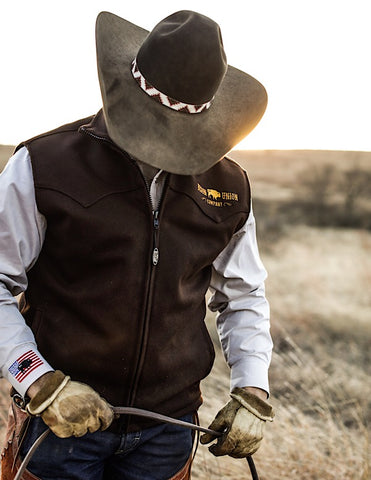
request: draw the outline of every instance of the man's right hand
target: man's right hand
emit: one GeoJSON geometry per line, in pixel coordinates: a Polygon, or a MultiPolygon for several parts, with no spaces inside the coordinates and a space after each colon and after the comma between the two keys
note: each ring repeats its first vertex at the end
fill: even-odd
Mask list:
{"type": "Polygon", "coordinates": [[[32,415],[40,415],[43,420],[58,437],[64,438],[72,436],[80,437],[88,432],[92,433],[98,430],[105,430],[111,424],[114,415],[111,407],[97,392],[87,385],[76,381],[71,381],[70,377],[66,376],[60,371],[45,374],[36,384],[32,385],[27,392],[31,399],[26,408],[28,413],[32,415]]]}

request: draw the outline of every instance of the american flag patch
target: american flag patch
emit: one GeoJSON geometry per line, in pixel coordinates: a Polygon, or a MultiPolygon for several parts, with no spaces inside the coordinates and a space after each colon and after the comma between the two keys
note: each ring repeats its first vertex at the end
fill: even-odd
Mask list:
{"type": "Polygon", "coordinates": [[[34,351],[30,350],[25,353],[16,360],[8,369],[12,376],[20,383],[33,371],[37,368],[44,363],[34,351]]]}

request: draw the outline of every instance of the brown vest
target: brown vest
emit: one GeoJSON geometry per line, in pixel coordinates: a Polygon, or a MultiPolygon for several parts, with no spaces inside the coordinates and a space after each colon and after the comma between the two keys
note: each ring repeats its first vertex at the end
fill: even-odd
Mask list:
{"type": "Polygon", "coordinates": [[[128,154],[115,146],[106,133],[103,116],[100,111],[96,116],[73,123],[25,142],[31,156],[38,210],[47,218],[46,238],[39,258],[28,274],[27,302],[30,308],[24,317],[34,332],[39,349],[52,366],[93,387],[113,405],[130,405],[177,417],[197,409],[202,402],[198,383],[210,372],[214,357],[213,346],[204,323],[205,311],[205,296],[211,276],[211,264],[248,217],[250,205],[250,191],[246,173],[233,161],[224,159],[204,174],[196,176],[184,176],[168,174],[159,211],[153,216],[149,193],[140,170],[128,154]]]}

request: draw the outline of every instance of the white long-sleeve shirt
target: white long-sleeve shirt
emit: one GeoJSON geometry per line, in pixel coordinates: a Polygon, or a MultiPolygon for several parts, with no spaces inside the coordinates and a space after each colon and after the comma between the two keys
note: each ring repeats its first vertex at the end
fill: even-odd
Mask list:
{"type": "MultiPolygon", "coordinates": [[[[0,177],[0,372],[21,395],[25,395],[28,388],[36,379],[53,368],[39,352],[32,331],[26,324],[19,311],[17,301],[14,297],[27,289],[27,271],[31,269],[37,259],[42,247],[47,227],[46,219],[37,209],[30,156],[27,149],[23,147],[10,159],[0,177]],[[24,358],[32,359],[31,365],[21,363],[24,358]]],[[[231,368],[231,389],[237,386],[254,386],[269,392],[268,377],[268,370],[271,358],[272,342],[269,330],[269,305],[265,296],[264,283],[267,274],[261,262],[256,241],[255,221],[252,210],[246,223],[233,237],[230,242],[213,263],[212,276],[210,284],[211,296],[208,307],[213,311],[218,311],[217,324],[223,350],[227,362],[231,368]]],[[[150,186],[150,193],[154,206],[159,202],[165,175],[160,171],[154,178],[150,186]]]]}

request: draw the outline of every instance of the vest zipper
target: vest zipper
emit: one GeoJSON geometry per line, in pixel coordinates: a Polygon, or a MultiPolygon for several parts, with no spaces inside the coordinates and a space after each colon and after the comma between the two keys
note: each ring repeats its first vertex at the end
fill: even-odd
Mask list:
{"type": "MultiPolygon", "coordinates": [[[[144,318],[144,322],[142,326],[142,334],[140,342],[139,355],[138,355],[134,373],[129,391],[128,403],[129,407],[134,405],[137,390],[140,377],[144,363],[148,339],[150,319],[152,307],[155,276],[156,267],[159,262],[159,235],[160,221],[159,217],[160,213],[160,209],[166,193],[166,188],[167,180],[165,180],[161,196],[159,200],[158,205],[154,205],[153,200],[150,194],[150,189],[147,181],[141,171],[139,166],[137,164],[137,167],[140,171],[147,188],[147,199],[153,216],[152,221],[153,241],[152,260],[150,265],[148,287],[145,306],[144,318]]],[[[129,427],[131,418],[128,416],[126,426],[129,427]]]]}
{"type": "Polygon", "coordinates": [[[150,186],[147,180],[144,176],[139,166],[137,166],[141,174],[146,185],[148,195],[149,203],[151,207],[153,218],[153,224],[154,232],[153,239],[152,262],[153,266],[157,266],[159,259],[158,237],[159,231],[159,212],[162,199],[165,188],[165,184],[159,200],[158,205],[155,205],[150,192],[150,186]]]}

